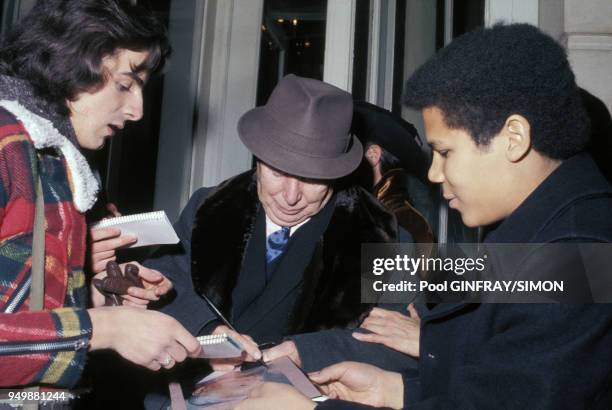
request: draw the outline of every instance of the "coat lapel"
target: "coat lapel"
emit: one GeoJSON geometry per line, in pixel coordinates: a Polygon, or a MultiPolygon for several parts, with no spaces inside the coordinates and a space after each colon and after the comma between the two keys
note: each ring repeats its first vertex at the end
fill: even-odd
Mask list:
{"type": "Polygon", "coordinates": [[[239,273],[243,264],[244,252],[249,243],[254,227],[256,216],[259,211],[256,186],[253,171],[249,171],[224,182],[213,191],[199,208],[197,212],[191,240],[192,252],[191,270],[194,288],[198,294],[206,294],[221,311],[225,315],[231,317],[232,307],[232,294],[237,282],[239,273]]]}
{"type": "Polygon", "coordinates": [[[231,318],[238,329],[246,332],[270,317],[269,313],[274,309],[283,309],[283,315],[273,315],[281,322],[266,324],[284,334],[357,325],[362,314],[370,308],[360,302],[360,261],[361,243],[395,242],[397,237],[397,223],[394,217],[370,195],[359,188],[351,187],[339,191],[324,209],[293,235],[286,253],[282,257],[270,282],[265,282],[265,219],[259,203],[253,170],[223,183],[213,191],[197,211],[192,237],[192,276],[196,293],[207,295],[225,315],[231,318]]]}
{"type": "Polygon", "coordinates": [[[261,206],[257,213],[253,232],[247,245],[241,271],[239,275],[237,284],[232,294],[233,305],[232,308],[232,316],[237,327],[243,329],[239,324],[241,316],[245,313],[253,310],[253,304],[263,291],[266,285],[266,264],[265,255],[266,251],[265,240],[266,225],[265,220],[265,214],[261,206]]]}
{"type": "MultiPolygon", "coordinates": [[[[239,324],[247,331],[256,326],[265,316],[269,312],[284,300],[303,283],[303,273],[310,263],[314,251],[328,224],[334,209],[332,198],[324,210],[310,220],[292,235],[287,248],[277,265],[272,277],[259,298],[253,302],[241,317],[237,319],[239,324]]],[[[265,254],[265,247],[261,253],[265,254]]],[[[263,280],[265,284],[265,275],[263,280]]]]}

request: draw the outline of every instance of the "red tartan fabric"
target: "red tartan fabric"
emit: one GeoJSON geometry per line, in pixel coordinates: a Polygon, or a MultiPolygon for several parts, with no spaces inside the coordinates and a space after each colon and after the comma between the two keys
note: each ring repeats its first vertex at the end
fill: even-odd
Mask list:
{"type": "Polygon", "coordinates": [[[0,313],[0,353],[0,387],[43,383],[66,387],[74,385],[80,376],[84,365],[88,341],[91,335],[91,324],[85,308],[86,292],[83,268],[85,251],[86,229],[84,215],[77,211],[72,201],[72,194],[65,161],[59,152],[53,149],[36,150],[24,125],[4,109],[0,107],[0,313]],[[32,238],[35,202],[35,188],[36,165],[40,170],[45,202],[45,289],[44,312],[28,312],[32,238]]]}

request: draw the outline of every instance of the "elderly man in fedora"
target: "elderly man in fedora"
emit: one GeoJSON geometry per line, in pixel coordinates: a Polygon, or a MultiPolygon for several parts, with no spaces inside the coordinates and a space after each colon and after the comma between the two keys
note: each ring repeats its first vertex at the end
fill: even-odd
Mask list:
{"type": "Polygon", "coordinates": [[[164,249],[159,256],[144,263],[148,268],[163,272],[173,283],[177,296],[160,309],[176,318],[194,334],[227,333],[239,338],[252,358],[258,359],[262,356],[257,344],[279,341],[287,335],[338,327],[355,327],[371,306],[360,303],[360,252],[362,243],[398,241],[398,226],[395,217],[362,188],[342,184],[342,178],[354,171],[362,159],[363,149],[359,141],[349,133],[353,112],[352,95],[333,86],[317,80],[288,75],[281,80],[264,106],[252,109],[243,115],[238,124],[239,137],[257,159],[255,168],[227,180],[213,188],[202,188],[194,193],[175,226],[181,240],[177,249],[164,249]],[[207,296],[237,330],[237,334],[221,323],[202,297],[207,296]]]}
{"type": "MultiPolygon", "coordinates": [[[[415,243],[415,255],[429,255],[432,251],[433,233],[427,220],[412,204],[409,186],[426,180],[429,160],[418,142],[418,134],[415,127],[390,111],[364,101],[355,101],[351,132],[364,146],[363,159],[357,171],[351,175],[359,184],[373,194],[396,218],[400,227],[411,235],[415,243]]],[[[360,329],[330,329],[324,331],[290,335],[284,342],[265,351],[264,356],[266,361],[288,356],[305,371],[312,372],[341,361],[352,360],[366,362],[387,370],[398,371],[409,368],[416,368],[419,350],[420,322],[417,309],[405,295],[405,304],[383,304],[372,310],[360,325],[360,329]],[[325,345],[325,351],[321,352],[321,345],[325,345]],[[378,343],[391,349],[381,348],[378,343]]]]}

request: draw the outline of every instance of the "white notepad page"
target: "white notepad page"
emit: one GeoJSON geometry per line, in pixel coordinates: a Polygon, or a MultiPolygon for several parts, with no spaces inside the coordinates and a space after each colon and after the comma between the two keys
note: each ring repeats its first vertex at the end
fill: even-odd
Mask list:
{"type": "Polygon", "coordinates": [[[164,211],[153,212],[130,215],[113,218],[105,219],[91,225],[92,229],[100,228],[115,227],[120,229],[123,234],[128,234],[135,235],[139,241],[128,247],[137,247],[153,245],[170,244],[175,244],[179,242],[179,239],[164,211]]]}

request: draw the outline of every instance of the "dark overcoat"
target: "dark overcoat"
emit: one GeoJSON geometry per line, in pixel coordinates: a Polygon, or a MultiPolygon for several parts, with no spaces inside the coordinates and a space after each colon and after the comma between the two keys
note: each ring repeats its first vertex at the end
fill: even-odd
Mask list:
{"type": "MultiPolygon", "coordinates": [[[[612,395],[612,304],[438,304],[422,313],[419,369],[404,371],[404,403],[406,409],[559,409],[610,408],[612,395]]],[[[612,242],[612,189],[600,174],[590,157],[580,155],[565,161],[495,230],[488,235],[486,243],[612,242]]],[[[318,407],[322,409],[366,408],[352,403],[330,401],[318,407]]],[[[547,269],[558,264],[559,260],[549,260],[547,269]]]]}
{"type": "Polygon", "coordinates": [[[360,188],[355,187],[339,190],[322,210],[292,235],[287,248],[278,262],[270,279],[266,279],[265,248],[265,214],[258,199],[254,172],[250,171],[231,179],[212,189],[204,188],[195,192],[175,226],[181,242],[175,251],[146,262],[147,266],[157,269],[168,276],[175,286],[176,298],[161,310],[175,317],[194,334],[205,333],[216,324],[215,317],[198,294],[206,294],[232,322],[238,331],[251,335],[258,343],[276,341],[289,334],[341,327],[355,327],[371,306],[361,303],[361,277],[360,260],[361,244],[371,242],[392,242],[397,240],[398,228],[395,218],[369,194],[360,188]]]}

